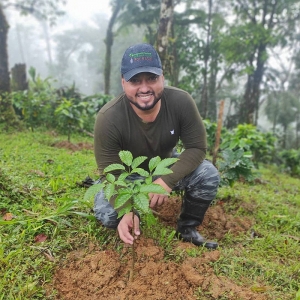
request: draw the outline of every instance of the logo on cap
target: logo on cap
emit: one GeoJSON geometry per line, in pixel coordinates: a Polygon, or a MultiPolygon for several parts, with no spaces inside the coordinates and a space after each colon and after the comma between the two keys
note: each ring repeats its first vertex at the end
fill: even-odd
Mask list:
{"type": "Polygon", "coordinates": [[[162,75],[162,65],[158,54],[152,45],[148,44],[138,44],[128,48],[125,52],[123,56],[121,67],[121,73],[126,81],[127,81],[132,77],[139,73],[145,72],[149,72],[158,75],[162,75]]]}

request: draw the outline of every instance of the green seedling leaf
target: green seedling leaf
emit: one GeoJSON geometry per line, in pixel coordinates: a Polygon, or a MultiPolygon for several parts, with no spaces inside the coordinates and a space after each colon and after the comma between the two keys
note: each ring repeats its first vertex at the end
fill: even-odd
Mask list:
{"type": "Polygon", "coordinates": [[[118,194],[132,194],[132,189],[128,188],[119,188],[118,190],[118,194]]]}
{"type": "Polygon", "coordinates": [[[160,162],[159,163],[156,168],[168,167],[170,166],[179,160],[178,158],[167,158],[165,159],[164,159],[160,162]]]}
{"type": "Polygon", "coordinates": [[[123,150],[125,151],[120,151],[119,154],[119,156],[122,162],[128,166],[131,166],[133,159],[133,157],[130,151],[127,151],[123,150]]]}
{"type": "Polygon", "coordinates": [[[120,210],[118,214],[118,218],[119,218],[128,213],[131,211],[131,206],[129,206],[131,205],[127,206],[120,210]]]}
{"type": "Polygon", "coordinates": [[[145,177],[149,176],[149,173],[143,169],[141,168],[136,168],[132,170],[132,173],[136,173],[140,175],[145,177]]]}
{"type": "Polygon", "coordinates": [[[148,214],[150,213],[149,202],[149,197],[146,195],[142,193],[138,193],[140,194],[134,195],[133,199],[134,198],[135,207],[142,212],[146,214],[148,214]]]}
{"type": "Polygon", "coordinates": [[[96,194],[102,190],[104,186],[104,183],[99,183],[101,184],[95,184],[90,187],[89,187],[84,196],[84,201],[88,201],[92,198],[94,198],[96,194]]]}
{"type": "Polygon", "coordinates": [[[107,173],[117,170],[125,170],[125,167],[123,165],[119,164],[112,164],[110,165],[104,169],[104,172],[107,173]]]}
{"type": "Polygon", "coordinates": [[[173,173],[173,171],[168,168],[162,167],[161,168],[157,167],[152,175],[155,176],[161,175],[165,175],[173,173]]]}
{"type": "Polygon", "coordinates": [[[152,183],[152,184],[141,186],[140,191],[142,193],[150,193],[163,194],[167,194],[166,190],[160,185],[158,184],[152,183]]]}
{"type": "Polygon", "coordinates": [[[108,182],[113,183],[114,183],[116,179],[114,175],[109,173],[109,174],[106,175],[106,178],[108,182]]]}
{"type": "Polygon", "coordinates": [[[131,166],[132,169],[135,169],[136,168],[146,160],[148,158],[145,156],[142,156],[135,158],[132,163],[131,166]]]}
{"type": "Polygon", "coordinates": [[[161,158],[158,156],[157,156],[153,158],[149,161],[149,169],[151,173],[157,166],[161,161],[161,158]]]}
{"type": "Polygon", "coordinates": [[[110,200],[110,199],[115,193],[115,185],[112,183],[108,183],[104,189],[105,195],[108,200],[110,200]]]}
{"type": "Polygon", "coordinates": [[[120,186],[127,187],[127,183],[126,182],[117,180],[118,181],[113,182],[116,184],[114,185],[120,186]]]}
{"type": "Polygon", "coordinates": [[[152,176],[148,177],[145,179],[145,184],[147,185],[152,183],[152,176]]]}
{"type": "Polygon", "coordinates": [[[114,208],[117,209],[124,205],[132,196],[132,194],[130,193],[126,194],[119,194],[116,199],[115,201],[114,208]]]}
{"type": "Polygon", "coordinates": [[[118,177],[118,181],[124,181],[129,175],[129,173],[128,172],[124,172],[118,177]]]}

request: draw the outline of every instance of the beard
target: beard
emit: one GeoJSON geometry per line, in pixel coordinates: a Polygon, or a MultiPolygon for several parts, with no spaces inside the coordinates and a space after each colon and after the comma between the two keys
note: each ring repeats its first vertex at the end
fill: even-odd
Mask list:
{"type": "Polygon", "coordinates": [[[146,93],[144,94],[152,94],[154,95],[154,99],[152,103],[144,105],[145,106],[142,106],[138,103],[127,97],[129,100],[131,104],[132,104],[139,109],[143,111],[147,111],[153,109],[158,102],[161,98],[163,92],[160,92],[160,93],[156,95],[151,92],[146,93]]]}

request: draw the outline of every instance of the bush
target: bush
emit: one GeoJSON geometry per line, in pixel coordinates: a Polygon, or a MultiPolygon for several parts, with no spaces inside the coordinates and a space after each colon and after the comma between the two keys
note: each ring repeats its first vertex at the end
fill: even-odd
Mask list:
{"type": "Polygon", "coordinates": [[[31,76],[28,90],[15,92],[11,94],[13,106],[18,117],[23,121],[25,125],[32,130],[39,127],[57,129],[62,133],[67,133],[70,137],[70,130],[83,129],[87,131],[92,131],[93,129],[96,115],[102,106],[111,100],[113,96],[107,95],[97,94],[89,96],[84,96],[78,92],[74,84],[69,87],[62,87],[56,90],[53,86],[53,82],[51,78],[42,79],[35,74],[35,70],[31,68],[29,72],[31,76]]]}
{"type": "Polygon", "coordinates": [[[292,176],[299,177],[300,175],[300,149],[296,150],[295,149],[291,149],[289,150],[285,150],[279,153],[279,156],[282,161],[283,166],[284,164],[285,171],[289,173],[292,176]]]}
{"type": "Polygon", "coordinates": [[[271,162],[274,156],[275,148],[276,137],[271,133],[263,133],[257,130],[256,126],[249,124],[240,124],[230,132],[227,132],[222,141],[221,149],[229,148],[233,150],[240,149],[240,148],[246,151],[250,151],[252,154],[252,160],[256,167],[260,161],[266,163],[271,162]]]}

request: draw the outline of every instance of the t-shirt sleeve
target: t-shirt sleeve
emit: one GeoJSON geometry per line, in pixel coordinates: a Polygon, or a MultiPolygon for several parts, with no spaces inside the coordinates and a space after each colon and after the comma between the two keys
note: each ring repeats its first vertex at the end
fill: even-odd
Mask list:
{"type": "Polygon", "coordinates": [[[183,144],[185,150],[181,154],[178,161],[171,167],[172,173],[161,177],[170,188],[174,187],[178,181],[196,169],[201,162],[205,159],[207,144],[205,127],[197,107],[194,100],[188,93],[183,92],[181,93],[182,100],[175,102],[175,109],[179,111],[179,120],[178,120],[180,128],[180,138],[183,144]]]}
{"type": "Polygon", "coordinates": [[[120,159],[118,154],[121,149],[119,139],[119,133],[117,129],[113,123],[108,120],[105,114],[100,111],[97,116],[94,129],[94,151],[95,157],[99,172],[100,172],[100,176],[103,175],[103,170],[109,165],[115,163],[121,163],[120,159]]]}

